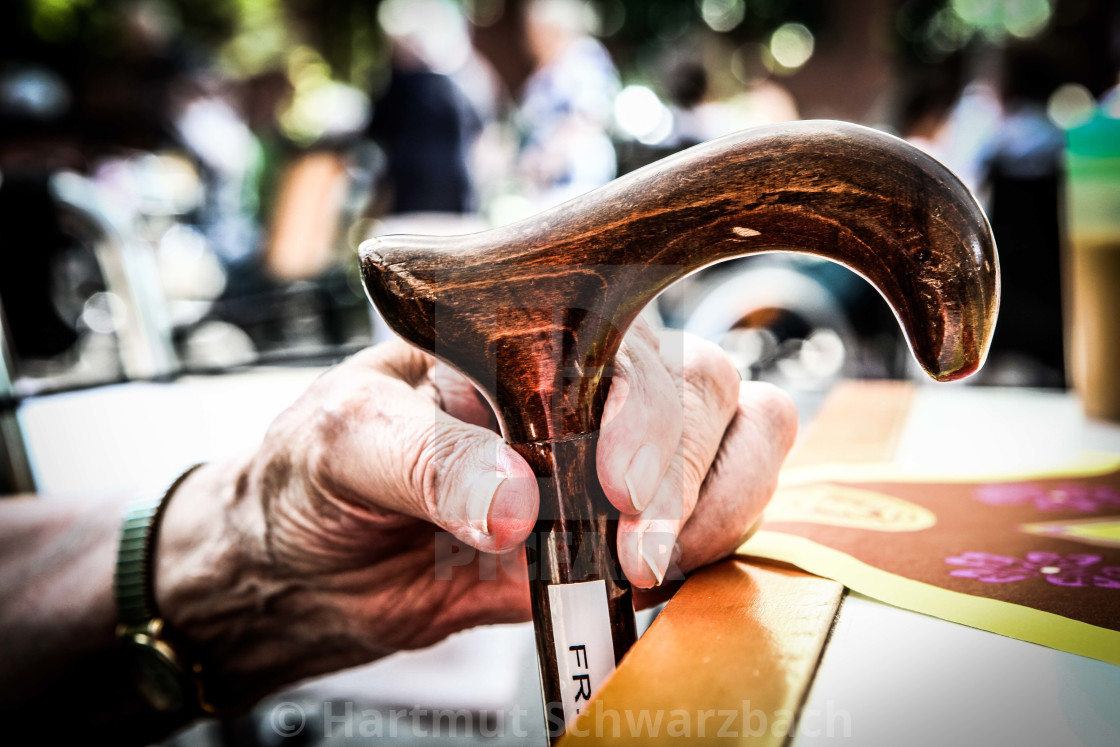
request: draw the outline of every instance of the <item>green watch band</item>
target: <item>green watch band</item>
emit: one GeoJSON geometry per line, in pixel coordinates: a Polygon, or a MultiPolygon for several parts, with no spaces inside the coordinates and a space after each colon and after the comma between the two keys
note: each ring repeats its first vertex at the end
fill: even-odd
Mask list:
{"type": "Polygon", "coordinates": [[[153,577],[154,550],[162,517],[168,503],[168,499],[177,489],[201,464],[195,464],[179,475],[159,497],[139,499],[132,502],[126,510],[118,553],[115,580],[115,592],[118,611],[118,624],[130,627],[145,624],[159,616],[154,594],[153,577]]]}
{"type": "Polygon", "coordinates": [[[126,510],[121,533],[115,577],[115,594],[118,612],[117,634],[130,653],[140,694],[156,709],[162,711],[177,711],[192,707],[209,710],[201,697],[201,690],[195,676],[199,668],[188,666],[181,650],[166,635],[154,595],[154,555],[161,520],[171,497],[185,480],[201,465],[197,463],[178,476],[160,497],[134,500],[126,510]],[[199,697],[187,697],[193,690],[199,697]]]}

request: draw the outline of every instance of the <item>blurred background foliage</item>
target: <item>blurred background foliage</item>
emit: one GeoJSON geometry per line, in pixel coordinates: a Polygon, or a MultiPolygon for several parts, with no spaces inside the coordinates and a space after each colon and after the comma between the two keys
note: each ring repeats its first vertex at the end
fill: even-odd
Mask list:
{"type": "MultiPolygon", "coordinates": [[[[887,111],[870,111],[870,100],[889,80],[901,89],[930,67],[960,67],[983,51],[1031,40],[1047,50],[1067,81],[1078,82],[1095,96],[1115,83],[1115,72],[1099,62],[1115,54],[1115,21],[1106,1],[1084,0],[860,0],[842,3],[814,0],[593,0],[587,4],[588,25],[607,46],[625,81],[656,82],[667,49],[704,47],[704,55],[718,59],[710,85],[713,96],[726,96],[760,78],[777,76],[790,87],[804,115],[887,121],[887,111]],[[836,79],[824,66],[857,57],[884,59],[894,68],[879,66],[862,78],[836,79]]],[[[10,20],[0,27],[3,60],[44,61],[70,81],[83,71],[127,56],[124,22],[146,25],[174,38],[173,56],[185,65],[207,65],[217,74],[238,80],[284,68],[295,88],[293,108],[306,107],[316,90],[335,80],[372,92],[387,84],[388,46],[378,17],[381,0],[167,0],[139,3],[134,0],[14,0],[6,5],[10,20]]],[[[456,0],[472,26],[476,45],[493,63],[509,90],[516,92],[533,69],[529,54],[515,40],[521,28],[520,0],[456,0]]],[[[286,128],[305,142],[315,137],[315,126],[297,112],[287,117],[286,128]]],[[[867,73],[869,67],[848,64],[867,73]]]]}
{"type": "MultiPolygon", "coordinates": [[[[1063,384],[1057,201],[1063,131],[1108,102],[1120,60],[1120,11],[1106,0],[289,0],[9,0],[0,26],[0,177],[0,249],[7,263],[0,290],[15,375],[29,391],[51,382],[100,381],[257,362],[292,351],[352,349],[386,333],[368,311],[355,270],[356,245],[376,232],[466,232],[517,220],[689,145],[741,128],[799,118],[836,118],[897,133],[945,161],[984,201],[1004,253],[1005,303],[994,351],[1012,363],[991,368],[994,382],[1063,384]],[[142,350],[167,337],[166,364],[139,367],[115,363],[131,332],[143,331],[142,296],[116,286],[129,273],[112,270],[113,257],[150,259],[163,294],[146,313],[158,320],[133,342],[142,350]],[[66,209],[84,216],[78,230],[66,209]]],[[[716,268],[659,299],[663,322],[700,331],[736,351],[745,375],[776,378],[822,391],[838,375],[909,377],[905,347],[882,301],[846,270],[788,259],[773,269],[764,257],[750,265],[716,268]],[[769,287],[788,288],[776,309],[744,302],[769,287]],[[790,271],[762,284],[742,268],[790,271]]]]}

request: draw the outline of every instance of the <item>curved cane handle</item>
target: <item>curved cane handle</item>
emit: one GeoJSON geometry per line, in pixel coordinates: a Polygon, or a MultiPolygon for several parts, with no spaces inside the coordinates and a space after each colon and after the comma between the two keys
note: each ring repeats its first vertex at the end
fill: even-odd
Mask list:
{"type": "Polygon", "coordinates": [[[643,307],[668,285],[703,266],[731,258],[774,250],[807,253],[839,262],[871,281],[892,307],[920,364],[934,379],[950,380],[969,375],[983,363],[994,326],[999,296],[998,259],[988,222],[969,191],[941,164],[899,139],[856,125],[818,120],[748,130],[703,144],[627,175],[602,188],[516,224],[476,234],[454,237],[391,236],[373,239],[360,246],[365,290],[395,331],[464,372],[478,384],[496,408],[506,437],[516,443],[552,440],[597,430],[611,362],[624,333],[643,307]]]}

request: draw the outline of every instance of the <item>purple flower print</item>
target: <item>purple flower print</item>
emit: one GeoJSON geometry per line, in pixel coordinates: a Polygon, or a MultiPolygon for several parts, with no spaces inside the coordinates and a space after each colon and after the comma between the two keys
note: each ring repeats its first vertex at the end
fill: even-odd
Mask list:
{"type": "Polygon", "coordinates": [[[983,503],[996,506],[1019,505],[1033,504],[1038,510],[1055,511],[1070,511],[1093,512],[1112,507],[1120,508],[1120,490],[1104,485],[1082,485],[1072,484],[1044,487],[1035,483],[1000,483],[979,486],[974,492],[974,498],[983,503]]]}
{"type": "Polygon", "coordinates": [[[958,556],[944,559],[947,564],[961,567],[949,573],[954,577],[974,579],[986,583],[1006,583],[1041,577],[1051,584],[1070,587],[1092,587],[1120,589],[1120,567],[1098,567],[1102,557],[1096,555],[1080,554],[1063,555],[1058,553],[1036,551],[1027,553],[1024,559],[983,552],[965,552],[958,556]]]}

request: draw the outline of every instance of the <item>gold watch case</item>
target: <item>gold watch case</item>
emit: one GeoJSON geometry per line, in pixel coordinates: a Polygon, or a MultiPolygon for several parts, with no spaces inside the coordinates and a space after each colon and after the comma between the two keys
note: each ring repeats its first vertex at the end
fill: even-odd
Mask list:
{"type": "Polygon", "coordinates": [[[141,628],[126,628],[118,632],[137,691],[153,709],[163,712],[176,712],[192,708],[198,701],[195,680],[185,666],[183,658],[172,643],[163,636],[163,621],[157,617],[141,628]]]}

